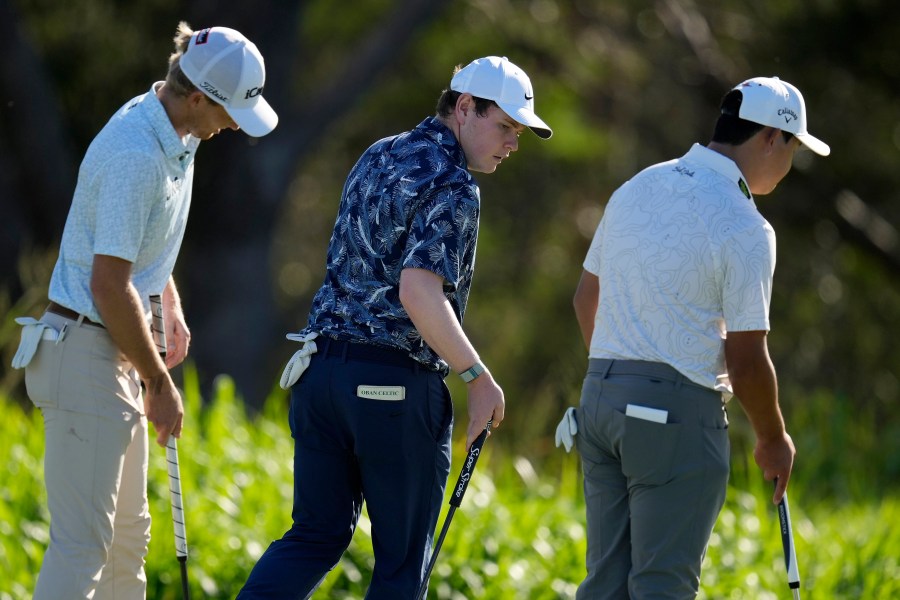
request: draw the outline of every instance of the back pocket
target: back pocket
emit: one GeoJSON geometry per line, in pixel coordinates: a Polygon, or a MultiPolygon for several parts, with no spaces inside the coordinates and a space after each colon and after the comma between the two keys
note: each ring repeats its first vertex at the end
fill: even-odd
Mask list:
{"type": "Polygon", "coordinates": [[[670,480],[673,466],[681,436],[681,423],[669,423],[663,424],[632,417],[626,417],[621,450],[621,460],[623,473],[629,480],[629,485],[661,485],[670,480]]]}

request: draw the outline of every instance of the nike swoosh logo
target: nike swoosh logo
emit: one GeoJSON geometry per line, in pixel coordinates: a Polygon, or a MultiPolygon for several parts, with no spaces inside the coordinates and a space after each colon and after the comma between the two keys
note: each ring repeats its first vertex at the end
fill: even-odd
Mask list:
{"type": "Polygon", "coordinates": [[[532,96],[528,96],[526,93],[525,96],[526,101],[529,101],[533,99],[533,94],[532,96]]]}

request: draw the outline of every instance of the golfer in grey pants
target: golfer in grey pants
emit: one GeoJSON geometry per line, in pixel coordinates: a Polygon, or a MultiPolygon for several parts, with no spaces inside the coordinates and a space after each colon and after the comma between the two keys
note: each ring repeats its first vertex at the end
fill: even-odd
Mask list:
{"type": "Polygon", "coordinates": [[[585,498],[591,509],[587,512],[588,540],[603,540],[603,544],[589,543],[586,559],[588,574],[576,598],[649,598],[664,590],[668,597],[692,597],[696,594],[702,556],[717,516],[723,504],[729,470],[729,445],[726,413],[719,393],[695,384],[668,365],[646,361],[590,359],[577,420],[581,425],[576,442],[583,461],[585,498]],[[666,424],[626,415],[628,404],[666,411],[666,424]],[[629,584],[627,573],[641,574],[629,584]]]}
{"type": "Polygon", "coordinates": [[[557,443],[571,449],[575,433],[584,468],[588,533],[587,576],[576,593],[579,599],[695,598],[699,590],[701,564],[710,534],[724,501],[729,467],[729,447],[724,399],[733,393],[740,401],[756,434],[755,459],[767,480],[778,479],[772,501],[779,502],[787,487],[796,453],[779,408],[775,370],[768,354],[769,309],[775,262],[775,232],[755,207],[754,195],[770,194],[791,168],[793,156],[802,144],[822,156],[830,153],[827,145],[807,133],[805,103],[797,88],[772,76],[745,80],[724,96],[712,140],[707,146],[695,144],[683,157],[646,168],[619,188],[610,199],[594,237],[574,299],[575,310],[590,360],[579,409],[569,408],[557,430],[557,443]]]}

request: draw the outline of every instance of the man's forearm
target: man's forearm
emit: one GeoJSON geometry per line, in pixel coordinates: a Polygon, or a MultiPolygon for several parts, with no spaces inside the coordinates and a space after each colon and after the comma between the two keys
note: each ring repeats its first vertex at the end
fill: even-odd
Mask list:
{"type": "Polygon", "coordinates": [[[461,372],[471,367],[480,358],[465,334],[442,290],[442,282],[436,274],[420,269],[405,269],[401,276],[401,302],[419,333],[428,345],[457,372],[461,372]]]}
{"type": "Polygon", "coordinates": [[[130,264],[120,259],[97,256],[94,262],[94,270],[92,274],[91,287],[95,302],[108,332],[119,349],[134,366],[143,381],[148,381],[167,374],[167,370],[158,353],[145,319],[142,300],[130,280],[130,264]]]}
{"type": "Polygon", "coordinates": [[[776,373],[767,351],[765,332],[729,332],[725,347],[727,369],[734,393],[739,400],[758,438],[763,439],[773,439],[782,437],[786,431],[778,400],[778,390],[776,373]]]}

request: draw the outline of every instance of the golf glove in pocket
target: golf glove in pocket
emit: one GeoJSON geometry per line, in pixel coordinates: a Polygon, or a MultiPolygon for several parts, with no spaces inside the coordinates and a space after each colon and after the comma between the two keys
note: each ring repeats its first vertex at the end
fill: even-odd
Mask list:
{"type": "Polygon", "coordinates": [[[575,443],[574,438],[578,430],[576,416],[576,407],[569,407],[565,412],[563,418],[559,423],[556,430],[555,443],[556,447],[563,445],[568,454],[575,443]]]}
{"type": "Polygon", "coordinates": [[[291,358],[288,362],[284,370],[280,380],[280,387],[286,390],[290,389],[308,367],[311,360],[311,355],[317,352],[317,348],[316,344],[313,340],[319,335],[316,331],[305,335],[295,334],[287,334],[287,339],[294,341],[302,342],[303,346],[291,358]]]}
{"type": "Polygon", "coordinates": [[[41,340],[56,341],[58,337],[57,331],[45,323],[29,317],[21,317],[15,319],[16,323],[22,326],[21,338],[19,346],[11,364],[12,368],[17,369],[21,369],[27,366],[31,361],[41,340]]]}

